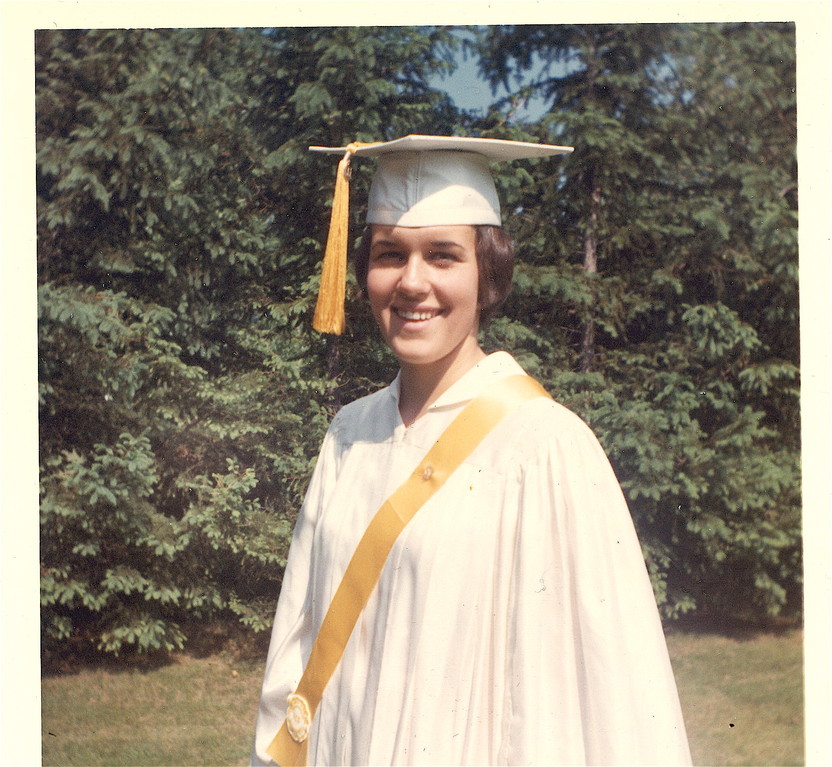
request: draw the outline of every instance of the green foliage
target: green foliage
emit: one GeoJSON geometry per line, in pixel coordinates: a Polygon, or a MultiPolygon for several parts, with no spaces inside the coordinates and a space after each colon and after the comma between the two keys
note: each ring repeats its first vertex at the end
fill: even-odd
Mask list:
{"type": "MultiPolygon", "coordinates": [[[[573,156],[503,165],[495,170],[517,253],[515,288],[505,310],[482,334],[487,349],[506,348],[592,425],[611,455],[633,510],[659,601],[668,617],[697,609],[774,614],[799,608],[799,389],[793,28],[785,24],[453,28],[411,27],[242,30],[42,31],[36,35],[42,588],[45,649],[90,645],[111,653],[181,648],[194,621],[231,618],[256,631],[269,627],[294,520],[325,428],[338,406],[391,380],[396,362],[377,338],[369,311],[351,281],[347,330],[341,338],[321,338],[309,329],[335,171],[331,158],[308,155],[307,145],[393,138],[408,133],[464,133],[575,144],[573,156]],[[464,42],[492,83],[507,83],[510,94],[483,117],[462,113],[432,84],[464,42]],[[546,99],[551,110],[534,125],[517,119],[517,106],[535,94],[546,99]]],[[[353,245],[357,244],[372,164],[360,163],[353,172],[353,245]]]]}
{"type": "MultiPolygon", "coordinates": [[[[308,330],[335,169],[324,161],[311,173],[308,143],[340,144],[408,126],[423,130],[451,107],[446,97],[427,86],[430,73],[446,69],[451,36],[438,29],[379,29],[377,35],[346,28],[298,30],[43,31],[36,38],[42,580],[44,648],[51,653],[69,644],[111,652],[179,649],[193,620],[231,618],[258,632],[270,626],[291,532],[323,434],[339,400],[378,385],[370,359],[389,371],[390,361],[360,340],[343,351],[308,330]]],[[[366,338],[370,320],[366,314],[350,337],[366,338]]]]}
{"type": "MultiPolygon", "coordinates": [[[[503,27],[487,29],[480,43],[481,67],[493,81],[511,84],[519,69],[528,68],[532,81],[506,98],[503,108],[531,95],[546,97],[552,109],[537,125],[517,125],[531,137],[575,144],[559,171],[541,174],[536,167],[528,199],[521,184],[505,184],[519,207],[517,290],[508,307],[509,320],[490,329],[491,342],[518,346],[556,396],[584,416],[600,436],[613,461],[631,505],[662,611],[672,617],[693,610],[772,615],[800,610],[800,473],[794,63],[794,28],[784,24],[503,27]],[[590,270],[586,257],[588,243],[597,249],[597,270],[590,270]]],[[[510,111],[487,116],[488,125],[500,125],[510,111]]]]}

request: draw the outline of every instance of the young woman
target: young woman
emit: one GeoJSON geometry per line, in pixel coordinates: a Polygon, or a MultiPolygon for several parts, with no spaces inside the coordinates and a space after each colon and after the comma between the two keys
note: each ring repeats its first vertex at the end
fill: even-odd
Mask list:
{"type": "Polygon", "coordinates": [[[392,385],[341,409],[328,431],[296,528],[274,624],[256,730],[253,764],[687,764],[690,759],[677,694],[651,587],[627,507],[614,474],[596,438],[581,420],[541,392],[504,399],[504,388],[531,382],[507,352],[486,354],[477,342],[480,326],[504,300],[511,284],[512,248],[504,232],[487,161],[565,152],[566,148],[474,139],[412,137],[349,151],[381,158],[369,198],[368,229],[355,269],[383,337],[401,363],[392,385]],[[437,442],[457,457],[450,467],[437,442]]]}

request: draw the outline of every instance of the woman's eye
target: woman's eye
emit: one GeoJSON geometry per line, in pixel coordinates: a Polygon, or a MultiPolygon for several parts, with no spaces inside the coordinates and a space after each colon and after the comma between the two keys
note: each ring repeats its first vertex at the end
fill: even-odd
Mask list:
{"type": "Polygon", "coordinates": [[[449,264],[457,260],[453,254],[446,252],[439,251],[437,252],[431,252],[428,256],[431,261],[440,265],[449,264]]]}
{"type": "Polygon", "coordinates": [[[372,261],[376,263],[388,263],[401,261],[405,257],[401,253],[393,251],[388,251],[384,252],[380,252],[373,255],[372,261]]]}

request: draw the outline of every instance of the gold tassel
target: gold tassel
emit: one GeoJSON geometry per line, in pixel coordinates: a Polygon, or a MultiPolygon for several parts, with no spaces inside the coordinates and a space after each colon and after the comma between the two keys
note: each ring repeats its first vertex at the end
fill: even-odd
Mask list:
{"type": "Polygon", "coordinates": [[[348,239],[349,231],[349,186],[351,157],[357,148],[379,142],[353,142],[348,145],[345,153],[338,166],[329,230],[324,256],[318,297],[312,326],[319,332],[342,335],[345,325],[344,305],[345,301],[348,239]]]}

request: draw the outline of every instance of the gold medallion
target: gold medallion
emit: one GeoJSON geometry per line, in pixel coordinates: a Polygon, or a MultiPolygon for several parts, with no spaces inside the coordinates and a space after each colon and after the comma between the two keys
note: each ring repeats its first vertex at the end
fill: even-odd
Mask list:
{"type": "Polygon", "coordinates": [[[298,743],[302,743],[307,739],[311,723],[311,715],[308,703],[304,697],[296,693],[289,695],[287,701],[288,705],[287,709],[286,722],[287,730],[294,741],[298,743]]]}

